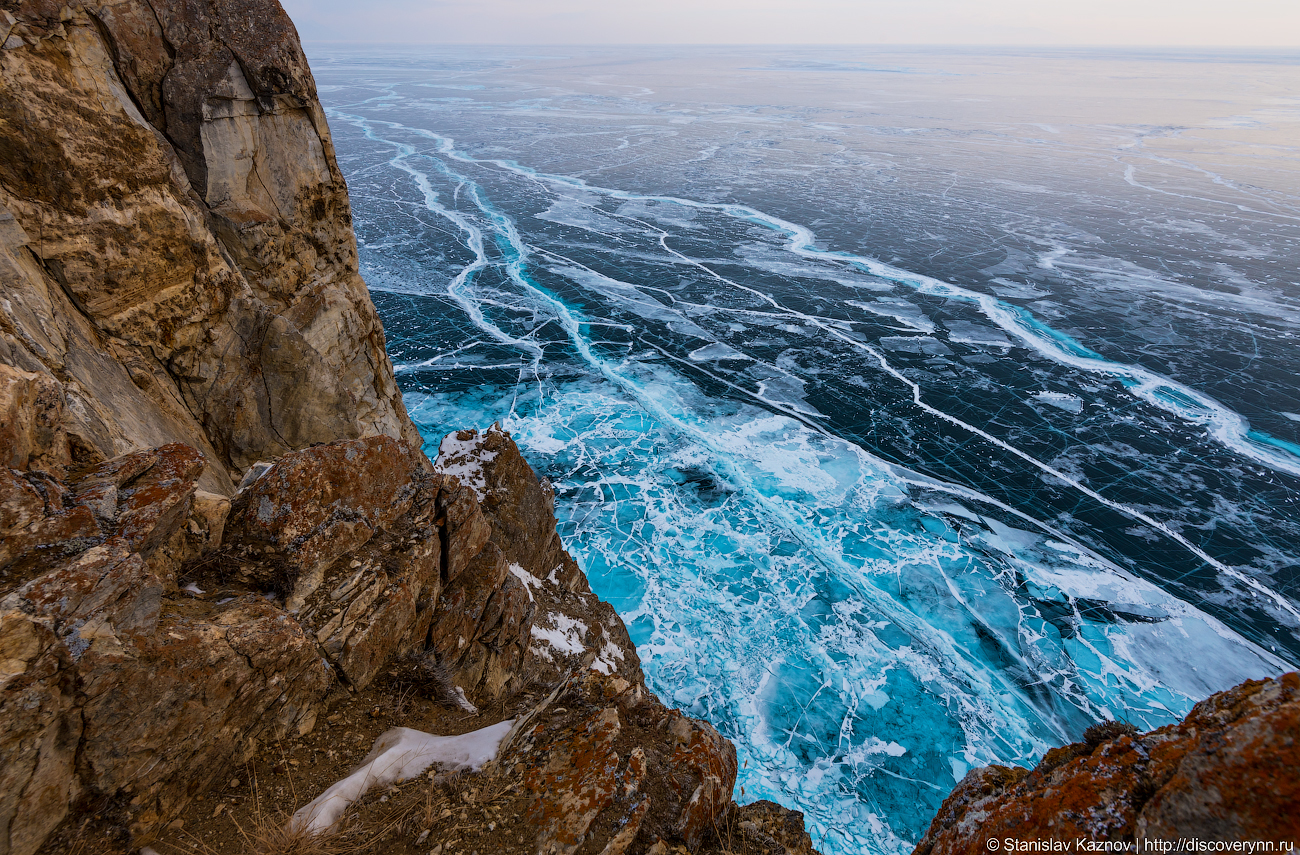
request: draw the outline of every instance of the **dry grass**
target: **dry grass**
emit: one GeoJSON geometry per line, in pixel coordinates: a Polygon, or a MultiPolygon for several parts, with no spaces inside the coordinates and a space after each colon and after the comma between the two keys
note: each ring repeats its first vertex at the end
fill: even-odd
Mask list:
{"type": "MultiPolygon", "coordinates": [[[[371,851],[371,843],[385,830],[364,828],[341,821],[325,832],[311,833],[290,822],[293,814],[280,810],[270,811],[264,807],[255,772],[250,766],[247,771],[252,781],[255,806],[251,816],[242,824],[231,814],[230,819],[238,831],[241,855],[346,855],[371,851]]],[[[205,855],[218,855],[218,851],[206,842],[187,834],[193,846],[205,855]]],[[[289,783],[293,796],[292,804],[296,804],[298,800],[296,787],[291,777],[289,783]]]]}
{"type": "Polygon", "coordinates": [[[278,816],[266,822],[264,816],[258,816],[251,828],[237,826],[245,844],[244,849],[246,855],[345,855],[369,850],[368,841],[358,842],[355,837],[336,831],[313,834],[289,825],[289,816],[278,816]]]}

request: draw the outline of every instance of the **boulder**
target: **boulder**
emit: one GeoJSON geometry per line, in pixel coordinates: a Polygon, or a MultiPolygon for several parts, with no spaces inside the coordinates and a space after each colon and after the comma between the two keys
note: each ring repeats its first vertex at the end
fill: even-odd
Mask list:
{"type": "Polygon", "coordinates": [[[417,490],[416,480],[426,471],[427,461],[419,451],[400,441],[381,436],[317,446],[277,458],[234,497],[224,534],[236,558],[243,563],[239,581],[285,593],[291,611],[297,611],[322,583],[325,568],[367,543],[376,532],[391,526],[411,509],[417,490]]]}
{"type": "Polygon", "coordinates": [[[1050,751],[1033,771],[996,765],[971,771],[947,798],[915,851],[919,855],[986,852],[986,839],[1093,840],[1135,844],[1137,851],[1146,851],[1147,842],[1196,837],[1205,841],[1237,841],[1247,839],[1293,839],[1300,836],[1300,786],[1293,771],[1300,760],[1300,674],[1293,672],[1272,680],[1250,681],[1198,703],[1183,721],[1145,734],[1115,722],[1090,728],[1083,742],[1050,751]]]}

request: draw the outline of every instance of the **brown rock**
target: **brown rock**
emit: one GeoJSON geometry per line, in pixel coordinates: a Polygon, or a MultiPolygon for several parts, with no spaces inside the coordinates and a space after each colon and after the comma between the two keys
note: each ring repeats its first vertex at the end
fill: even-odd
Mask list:
{"type": "Polygon", "coordinates": [[[669,780],[679,799],[680,814],[672,831],[692,850],[697,849],[709,833],[714,830],[717,820],[730,804],[738,769],[735,747],[708,724],[687,718],[676,711],[670,711],[668,730],[677,739],[669,763],[674,773],[669,780]]]}
{"type": "Polygon", "coordinates": [[[199,490],[195,492],[193,499],[192,514],[202,541],[200,552],[205,552],[220,546],[222,542],[226,523],[231,507],[231,501],[224,496],[199,490]]]}
{"type": "Polygon", "coordinates": [[[205,458],[199,451],[178,443],[171,443],[155,450],[155,463],[117,490],[116,535],[126,540],[130,548],[146,557],[172,536],[189,515],[197,480],[205,465],[205,458]]]}
{"type": "Polygon", "coordinates": [[[763,848],[773,855],[816,855],[810,836],[805,828],[803,813],[785,808],[766,799],[752,803],[733,810],[736,829],[741,836],[763,848]]]}
{"type": "Polygon", "coordinates": [[[73,561],[33,580],[5,599],[6,603],[49,621],[52,628],[60,633],[75,660],[95,639],[124,632],[151,633],[157,625],[164,585],[138,555],[130,550],[126,540],[115,538],[82,554],[73,561]]]}
{"type": "Polygon", "coordinates": [[[45,503],[42,497],[31,484],[18,473],[6,468],[0,468],[0,537],[6,537],[23,529],[44,516],[45,503]]]}
{"type": "Polygon", "coordinates": [[[446,546],[443,564],[445,568],[445,581],[453,583],[479,554],[491,536],[492,528],[483,515],[472,488],[461,485],[458,480],[448,479],[438,497],[438,507],[446,537],[446,546]]]}
{"type": "Polygon", "coordinates": [[[580,569],[565,551],[556,531],[553,496],[548,483],[537,477],[508,434],[496,428],[487,431],[463,430],[445,437],[435,466],[454,477],[457,487],[445,487],[439,505],[447,509],[449,555],[459,554],[458,530],[475,528],[475,540],[489,541],[462,573],[450,573],[437,610],[443,616],[432,629],[431,644],[465,688],[495,699],[532,682],[555,684],[577,669],[593,667],[605,674],[617,674],[630,683],[643,683],[639,661],[623,623],[611,607],[592,594],[580,569]],[[482,523],[473,521],[481,507],[482,523]]]}
{"type": "Polygon", "coordinates": [[[296,612],[322,583],[325,570],[331,563],[366,544],[377,530],[391,526],[411,508],[417,490],[416,479],[426,471],[424,455],[399,440],[381,436],[314,447],[279,458],[234,498],[224,534],[242,561],[253,562],[243,574],[243,581],[286,592],[289,609],[296,612]]]}
{"type": "Polygon", "coordinates": [[[525,785],[534,795],[528,814],[530,824],[537,829],[537,851],[571,854],[582,843],[592,822],[615,799],[619,758],[613,748],[621,728],[617,709],[605,708],[561,732],[546,734],[548,746],[545,764],[529,770],[525,777],[525,785]]]}
{"type": "Polygon", "coordinates": [[[509,563],[518,564],[531,575],[545,579],[555,572],[562,578],[561,585],[571,591],[589,592],[585,579],[565,551],[557,532],[554,514],[554,495],[549,483],[537,477],[508,433],[494,427],[484,432],[466,430],[447,436],[440,450],[437,465],[480,487],[479,502],[485,515],[491,522],[491,538],[509,563]]]}
{"type": "MultiPolygon", "coordinates": [[[[24,36],[0,54],[0,200],[0,288],[11,309],[0,320],[0,361],[31,375],[58,376],[68,406],[52,415],[63,422],[71,454],[88,461],[179,439],[205,453],[214,467],[203,489],[228,494],[229,471],[312,442],[385,433],[418,442],[392,377],[379,323],[358,272],[345,184],[337,166],[324,115],[293,27],[275,0],[196,0],[160,5],[134,0],[55,8],[43,0],[23,0],[9,7],[24,36]]],[[[16,432],[31,440],[30,422],[16,432]]]]}
{"type": "Polygon", "coordinates": [[[1173,773],[1141,810],[1136,837],[1140,848],[1145,840],[1192,836],[1207,840],[1288,839],[1300,837],[1300,733],[1300,674],[1293,672],[1274,680],[1252,681],[1200,703],[1151,753],[1161,759],[1156,775],[1171,767],[1178,742],[1189,745],[1173,773]]]}
{"type": "Polygon", "coordinates": [[[694,853],[726,823],[736,774],[736,750],[710,726],[669,710],[642,688],[619,677],[588,670],[566,679],[549,699],[519,721],[502,749],[502,766],[524,765],[524,786],[532,795],[528,820],[537,829],[536,850],[543,852],[605,851],[613,855],[660,839],[694,853]]]}
{"type": "Polygon", "coordinates": [[[1273,680],[1251,681],[1199,703],[1183,722],[1140,735],[1128,727],[1104,726],[1090,729],[1082,743],[1051,751],[1033,772],[996,766],[971,771],[946,800],[916,850],[919,854],[985,851],[985,840],[1003,838],[1057,840],[1089,839],[1136,843],[1141,851],[1145,841],[1192,837],[1204,840],[1281,839],[1300,836],[1300,787],[1293,772],[1300,755],[1300,674],[1290,673],[1273,680]]]}
{"type": "Polygon", "coordinates": [[[91,511],[84,507],[75,507],[67,511],[47,516],[21,530],[9,533],[0,543],[0,571],[6,587],[50,565],[84,550],[102,539],[103,533],[91,511]]]}
{"type": "Polygon", "coordinates": [[[61,385],[49,375],[18,370],[0,363],[0,466],[18,470],[41,469],[61,477],[64,467],[71,462],[63,416],[63,397],[61,385]]]}
{"type": "Polygon", "coordinates": [[[352,687],[365,688],[396,653],[423,648],[439,590],[439,543],[436,532],[427,530],[404,542],[404,552],[383,554],[382,550],[368,549],[348,554],[325,578],[325,582],[303,611],[302,620],[352,687]],[[355,562],[361,565],[354,571],[349,565],[355,562]]]}
{"type": "Polygon", "coordinates": [[[509,576],[508,568],[499,550],[491,546],[479,553],[466,570],[445,586],[439,599],[437,609],[438,619],[431,628],[430,645],[437,652],[440,661],[457,670],[462,661],[470,652],[490,602],[509,576]]]}
{"type": "Polygon", "coordinates": [[[71,675],[67,654],[53,631],[41,621],[19,611],[0,607],[0,851],[9,855],[32,855],[39,852],[46,837],[67,815],[70,803],[81,793],[75,772],[76,752],[81,733],[81,717],[75,707],[75,684],[71,675]]]}
{"type": "Polygon", "coordinates": [[[288,454],[253,472],[231,506],[222,535],[226,560],[238,563],[237,579],[256,588],[287,592],[287,604],[352,687],[365,688],[396,652],[423,648],[441,588],[443,541],[433,519],[443,478],[429,474],[427,461],[419,451],[387,436],[329,444],[288,454]]]}
{"type": "Polygon", "coordinates": [[[253,740],[280,740],[310,730],[333,678],[310,640],[294,620],[260,598],[249,598],[199,618],[165,611],[155,633],[95,638],[76,664],[83,700],[84,732],[81,753],[84,783],[93,791],[110,796],[130,786],[138,809],[135,836],[143,840],[172,817],[195,795],[224,780],[234,765],[246,759],[253,740]]]}
{"type": "Polygon", "coordinates": [[[77,530],[57,527],[72,518],[95,528],[95,515],[82,504],[24,528],[23,537],[44,536],[37,549],[54,565],[0,600],[0,753],[4,760],[4,795],[0,797],[0,827],[9,831],[0,852],[35,852],[80,792],[111,797],[129,788],[137,808],[137,834],[146,835],[206,786],[199,770],[223,772],[246,756],[250,739],[284,737],[310,727],[333,677],[310,639],[282,611],[258,597],[218,610],[204,603],[183,601],[180,612],[167,599],[175,584],[159,575],[153,555],[187,530],[189,504],[204,460],[196,450],[177,444],[116,458],[79,475],[70,486],[51,480],[41,482],[47,508],[91,495],[117,531],[102,544],[88,548],[77,530]]]}
{"type": "Polygon", "coordinates": [[[159,461],[158,449],[151,449],[121,455],[88,468],[74,476],[73,494],[77,502],[91,509],[99,519],[114,525],[117,520],[119,490],[129,482],[146,472],[159,461]]]}

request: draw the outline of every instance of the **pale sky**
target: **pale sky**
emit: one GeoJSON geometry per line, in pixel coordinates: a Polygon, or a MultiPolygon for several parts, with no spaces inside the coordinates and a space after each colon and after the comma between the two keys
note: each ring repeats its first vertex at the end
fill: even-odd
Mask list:
{"type": "Polygon", "coordinates": [[[359,4],[352,0],[281,0],[307,41],[475,44],[951,44],[1300,46],[1300,0],[956,0],[655,0],[651,2],[621,2],[617,0],[373,0],[359,4]]]}

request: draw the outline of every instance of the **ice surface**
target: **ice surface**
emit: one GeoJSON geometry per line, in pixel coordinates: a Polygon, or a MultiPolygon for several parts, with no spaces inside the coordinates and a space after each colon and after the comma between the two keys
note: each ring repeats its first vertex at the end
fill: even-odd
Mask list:
{"type": "Polygon", "coordinates": [[[1082,412],[1084,404],[1083,400],[1075,395],[1067,393],[1041,391],[1034,394],[1035,399],[1047,405],[1055,407],[1064,411],[1077,414],[1082,412]]]}
{"type": "Polygon", "coordinates": [[[514,724],[514,720],[508,720],[459,736],[442,737],[407,728],[393,728],[377,738],[370,752],[358,767],[346,777],[327,788],[322,794],[295,813],[289,822],[289,828],[310,833],[322,833],[334,826],[348,807],[373,787],[386,786],[416,777],[435,765],[446,771],[477,770],[496,757],[499,746],[514,724]]]}
{"type": "MultiPolygon", "coordinates": [[[[665,699],[713,722],[739,745],[745,799],[771,798],[805,811],[818,848],[834,855],[908,851],[954,782],[979,763],[1030,763],[1095,722],[1117,717],[1151,728],[1177,719],[1208,692],[1285,668],[1300,655],[1294,569],[1300,557],[1294,345],[1300,314],[1287,280],[1242,274],[1241,259],[1271,259],[1253,216],[1290,235],[1288,220],[1259,212],[1258,188],[1204,175],[1199,201],[1163,191],[1202,179],[1144,159],[1125,184],[1086,172],[1146,158],[1158,140],[1106,124],[1094,165],[1078,153],[1091,130],[1036,114],[994,135],[959,116],[879,127],[879,115],[844,97],[822,112],[777,106],[760,87],[753,105],[708,105],[683,126],[679,103],[547,89],[565,111],[538,110],[514,80],[466,62],[454,72],[488,84],[473,109],[448,109],[408,95],[404,78],[442,74],[385,58],[386,77],[352,81],[331,119],[355,189],[364,269],[376,295],[409,409],[426,435],[501,419],[535,467],[554,482],[562,535],[598,593],[624,616],[652,687],[665,699]],[[911,147],[928,143],[946,165],[931,186],[920,180],[911,147]],[[1134,188],[1134,196],[1088,196],[1098,186],[1134,188]],[[1012,170],[996,159],[1020,147],[1025,158],[1012,170]],[[1209,201],[1211,191],[1255,210],[1209,201]]],[[[600,671],[618,664],[606,631],[539,615],[533,630],[538,655],[593,650],[600,671]]],[[[558,82],[521,58],[519,80],[558,82]]]]}

